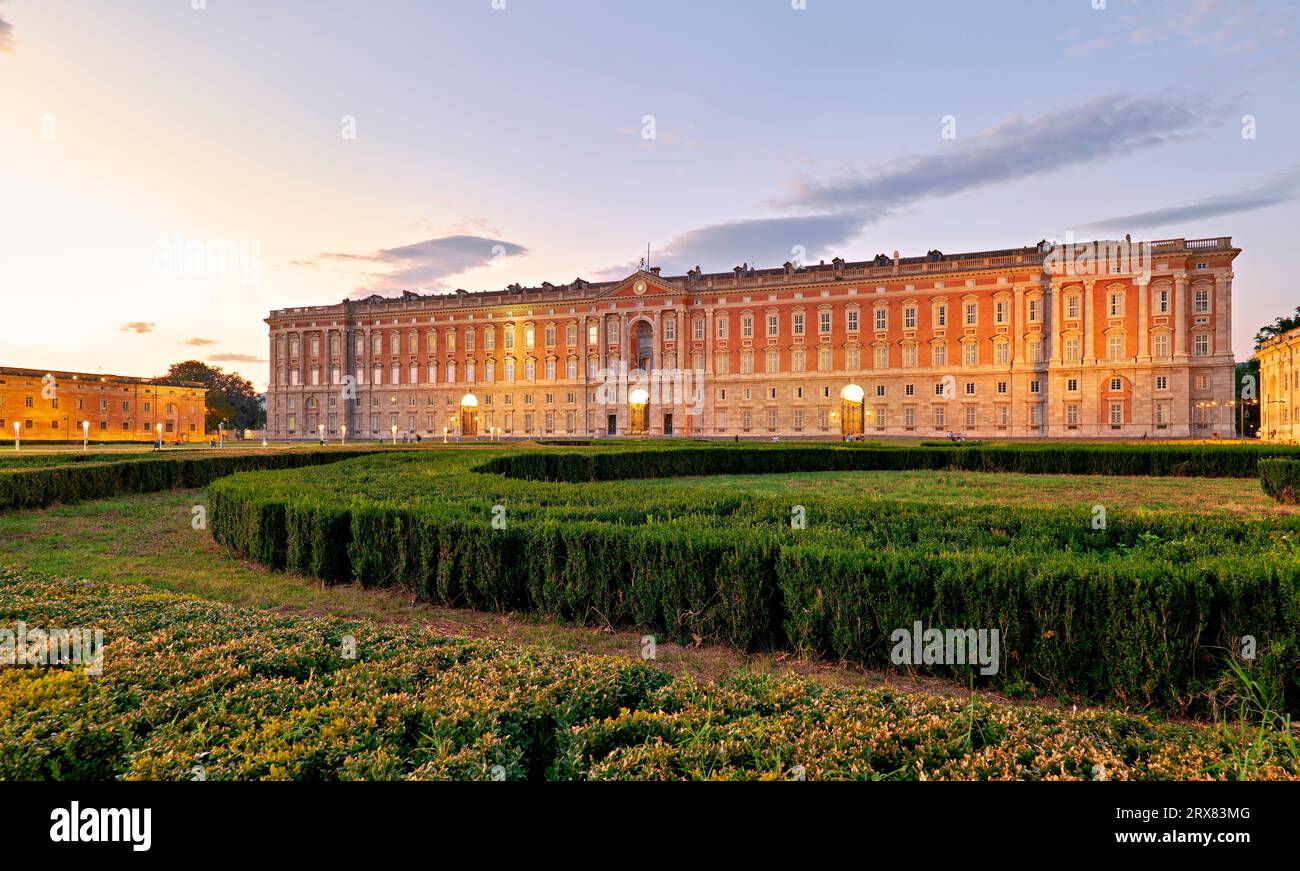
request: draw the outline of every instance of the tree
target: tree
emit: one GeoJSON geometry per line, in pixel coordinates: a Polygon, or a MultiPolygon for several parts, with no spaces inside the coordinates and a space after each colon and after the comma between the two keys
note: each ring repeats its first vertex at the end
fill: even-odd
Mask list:
{"type": "Polygon", "coordinates": [[[1277,317],[1273,323],[1260,328],[1255,337],[1255,346],[1257,350],[1265,342],[1300,326],[1300,306],[1297,306],[1293,315],[1277,317]]]}
{"type": "Polygon", "coordinates": [[[265,424],[265,411],[262,398],[254,390],[252,383],[237,373],[226,373],[219,367],[215,367],[196,360],[189,360],[171,365],[164,378],[202,383],[207,387],[205,420],[208,430],[214,430],[224,420],[228,429],[240,430],[262,428],[265,424]]]}

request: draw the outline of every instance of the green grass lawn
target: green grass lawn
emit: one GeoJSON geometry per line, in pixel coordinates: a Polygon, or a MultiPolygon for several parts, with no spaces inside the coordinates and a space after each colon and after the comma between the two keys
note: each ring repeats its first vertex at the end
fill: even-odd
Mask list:
{"type": "Polygon", "coordinates": [[[1187,478],[1057,475],[917,470],[913,471],[810,472],[763,475],[729,475],[624,481],[622,486],[641,487],[651,491],[680,493],[690,491],[777,495],[862,496],[952,505],[990,504],[1023,507],[1073,507],[1101,504],[1110,509],[1172,510],[1240,515],[1300,514],[1300,507],[1279,505],[1263,493],[1256,478],[1187,478]]]}

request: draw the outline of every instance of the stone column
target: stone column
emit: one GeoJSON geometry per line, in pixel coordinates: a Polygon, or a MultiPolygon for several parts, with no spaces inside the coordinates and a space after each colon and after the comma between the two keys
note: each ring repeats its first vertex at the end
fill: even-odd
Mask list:
{"type": "Polygon", "coordinates": [[[1087,279],[1084,284],[1084,289],[1081,302],[1081,319],[1084,341],[1083,358],[1085,364],[1092,364],[1096,362],[1095,346],[1094,336],[1096,319],[1095,298],[1095,279],[1087,279]]]}
{"type": "Polygon", "coordinates": [[[1138,309],[1139,313],[1138,322],[1137,355],[1139,362],[1149,362],[1150,358],[1149,347],[1150,338],[1149,333],[1150,286],[1147,280],[1139,277],[1136,284],[1138,296],[1138,309]]]}
{"type": "Polygon", "coordinates": [[[1232,284],[1234,276],[1231,272],[1220,278],[1216,283],[1215,332],[1215,343],[1214,354],[1219,355],[1232,355],[1232,284]]]}
{"type": "Polygon", "coordinates": [[[1187,353],[1186,343],[1187,339],[1187,278],[1184,274],[1176,277],[1174,314],[1175,322],[1175,334],[1174,357],[1186,357],[1187,353]]]}
{"type": "Polygon", "coordinates": [[[1047,287],[1047,302],[1049,325],[1049,329],[1043,332],[1048,339],[1050,346],[1050,355],[1049,360],[1051,364],[1058,364],[1062,361],[1061,348],[1061,322],[1062,306],[1060,285],[1049,281],[1047,287]]]}

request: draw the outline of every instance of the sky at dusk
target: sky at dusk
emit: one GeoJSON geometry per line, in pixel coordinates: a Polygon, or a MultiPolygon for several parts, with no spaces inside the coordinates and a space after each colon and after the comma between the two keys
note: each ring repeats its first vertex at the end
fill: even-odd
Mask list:
{"type": "Polygon", "coordinates": [[[337,302],[346,297],[622,277],[646,254],[666,272],[778,266],[800,245],[810,260],[999,249],[1066,237],[1155,239],[1230,236],[1241,249],[1234,286],[1234,346],[1239,360],[1250,356],[1255,329],[1300,304],[1290,261],[1300,226],[1300,3],[1262,0],[1010,0],[888,3],[844,0],[0,0],[0,365],[153,376],[181,358],[205,359],[266,385],[266,316],[272,308],[337,302]],[[228,256],[178,257],[193,246],[228,256]]]}

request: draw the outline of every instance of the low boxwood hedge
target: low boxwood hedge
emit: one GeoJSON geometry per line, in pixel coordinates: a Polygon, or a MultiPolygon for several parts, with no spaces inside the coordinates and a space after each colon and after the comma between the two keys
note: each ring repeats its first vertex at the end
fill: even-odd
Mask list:
{"type": "Polygon", "coordinates": [[[1261,485],[1264,492],[1281,504],[1300,504],[1300,460],[1287,458],[1268,458],[1259,460],[1258,468],[1261,485]]]}
{"type": "MultiPolygon", "coordinates": [[[[695,471],[715,469],[695,451],[648,451],[503,453],[495,458],[456,452],[374,458],[335,468],[227,477],[210,487],[210,528],[219,542],[267,563],[334,581],[407,589],[418,597],[449,606],[548,613],[596,625],[643,626],[686,642],[698,636],[746,648],[783,648],[889,669],[890,631],[922,621],[927,627],[999,629],[1002,641],[1001,671],[989,678],[966,666],[922,668],[968,680],[1176,711],[1193,709],[1223,676],[1226,659],[1251,635],[1258,651],[1253,676],[1293,710],[1300,708],[1300,519],[1284,515],[1256,520],[1174,512],[1111,512],[1104,529],[1093,529],[1089,507],[1037,509],[990,506],[936,506],[875,499],[800,495],[809,525],[792,529],[790,500],[772,496],[654,493],[618,481],[573,485],[474,473],[470,469],[542,469],[575,457],[587,467],[637,473],[658,462],[695,471]]],[[[725,469],[780,471],[787,450],[726,448],[718,454],[725,469]]],[[[803,455],[838,461],[863,449],[830,448],[803,455]]]]}

